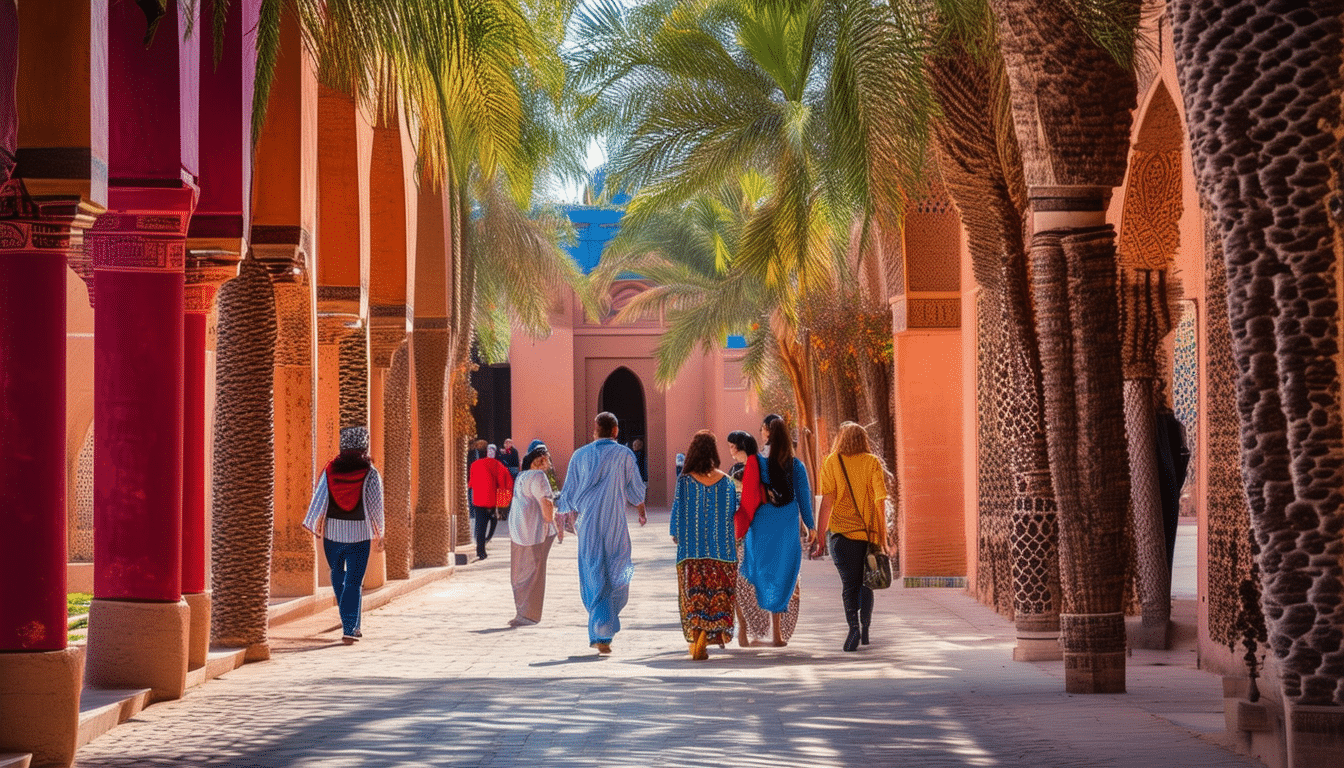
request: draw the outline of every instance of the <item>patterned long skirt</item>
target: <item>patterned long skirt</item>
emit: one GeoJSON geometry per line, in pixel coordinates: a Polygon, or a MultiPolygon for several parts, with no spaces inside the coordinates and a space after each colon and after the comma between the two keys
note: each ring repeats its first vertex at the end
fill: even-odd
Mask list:
{"type": "MultiPolygon", "coordinates": [[[[772,613],[759,606],[754,585],[739,571],[736,582],[736,603],[744,619],[746,639],[750,642],[772,639],[772,613]]],[[[791,637],[797,625],[800,605],[800,587],[796,585],[785,613],[781,614],[780,625],[781,639],[787,642],[791,637]]],[[[738,541],[737,548],[740,562],[744,555],[742,542],[738,541]]]]}
{"type": "Polygon", "coordinates": [[[732,636],[734,625],[734,594],[738,568],[736,563],[707,559],[687,559],[677,564],[681,621],[686,642],[694,642],[696,631],[704,629],[712,643],[726,642],[732,636]]]}

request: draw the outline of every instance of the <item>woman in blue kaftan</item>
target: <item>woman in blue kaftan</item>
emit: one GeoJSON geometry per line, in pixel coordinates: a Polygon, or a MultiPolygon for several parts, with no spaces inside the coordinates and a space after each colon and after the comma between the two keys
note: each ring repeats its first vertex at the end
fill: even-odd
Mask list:
{"type": "Polygon", "coordinates": [[[671,513],[670,533],[677,546],[677,568],[681,622],[692,660],[706,660],[708,644],[723,646],[732,635],[734,619],[734,594],[737,575],[737,554],[734,542],[734,517],[738,507],[737,491],[731,479],[719,469],[720,462],[713,433],[702,429],[694,435],[687,451],[684,471],[678,479],[671,513]]]}
{"type": "Polygon", "coordinates": [[[775,645],[784,645],[779,625],[781,616],[787,613],[797,585],[802,556],[799,521],[805,525],[809,544],[815,536],[811,489],[804,464],[793,455],[791,438],[782,419],[770,423],[770,455],[751,457],[760,462],[761,501],[755,512],[743,542],[742,574],[754,587],[759,608],[771,612],[775,645]]]}

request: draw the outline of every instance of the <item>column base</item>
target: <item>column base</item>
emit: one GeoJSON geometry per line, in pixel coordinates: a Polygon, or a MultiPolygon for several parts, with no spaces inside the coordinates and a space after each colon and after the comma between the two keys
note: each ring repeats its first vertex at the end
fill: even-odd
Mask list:
{"type": "Polygon", "coordinates": [[[158,603],[94,599],[90,609],[86,682],[92,687],[112,689],[149,688],[154,701],[180,698],[186,687],[191,611],[186,602],[158,603]]]}
{"type": "Polygon", "coordinates": [[[1063,653],[1066,693],[1079,694],[1095,694],[1126,693],[1125,671],[1126,667],[1126,652],[1120,652],[1063,653]]]}
{"type": "Polygon", "coordinates": [[[1063,659],[1063,652],[1058,633],[1027,632],[1021,630],[1017,631],[1017,643],[1013,651],[1013,660],[1022,662],[1057,661],[1063,659]]]}
{"type": "Polygon", "coordinates": [[[210,619],[211,595],[207,593],[184,594],[183,599],[189,607],[188,669],[196,669],[206,665],[210,639],[210,619]]]}
{"type": "Polygon", "coordinates": [[[0,752],[32,753],[32,766],[69,766],[74,762],[79,732],[79,702],[83,683],[85,654],[82,647],[72,647],[61,651],[0,653],[0,715],[0,752]]]}

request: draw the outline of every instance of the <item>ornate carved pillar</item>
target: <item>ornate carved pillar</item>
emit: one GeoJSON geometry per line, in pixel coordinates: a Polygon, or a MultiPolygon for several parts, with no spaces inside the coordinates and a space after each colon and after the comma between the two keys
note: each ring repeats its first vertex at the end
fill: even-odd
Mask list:
{"type": "MultiPolygon", "coordinates": [[[[345,425],[356,425],[354,421],[344,422],[344,418],[354,418],[358,411],[354,387],[347,385],[345,379],[353,373],[343,370],[343,363],[352,361],[351,348],[354,336],[363,334],[363,326],[358,313],[349,310],[357,308],[358,289],[318,286],[316,403],[315,417],[317,432],[315,451],[318,473],[339,451],[339,429],[345,425]],[[332,298],[353,292],[356,303],[344,298],[332,298]]],[[[330,574],[324,551],[319,545],[317,549],[318,572],[317,577],[319,586],[330,586],[330,574]]],[[[363,414],[367,420],[367,405],[363,414]]]]}
{"type": "Polygon", "coordinates": [[[1030,186],[1029,191],[1034,234],[1031,243],[1032,283],[1040,345],[1051,471],[1060,512],[1060,570],[1065,599],[1059,620],[1068,692],[1079,693],[1123,692],[1125,688],[1125,626],[1121,604],[1127,552],[1123,522],[1129,499],[1128,461],[1123,459],[1125,432],[1121,385],[1120,322],[1116,300],[1114,231],[1104,220],[1109,186],[1030,186]],[[1123,460],[1107,460],[1105,450],[1115,451],[1118,445],[1123,460]]]}
{"type": "MultiPolygon", "coordinates": [[[[404,305],[376,305],[370,307],[368,396],[371,434],[373,438],[374,458],[384,482],[385,535],[392,525],[391,518],[397,517],[397,527],[409,528],[407,511],[409,484],[409,377],[404,375],[398,383],[390,370],[395,352],[404,346],[406,339],[406,310],[404,305]],[[393,480],[389,471],[397,472],[397,479],[393,480]]],[[[388,551],[390,547],[381,552],[375,551],[370,559],[369,575],[374,580],[365,582],[370,586],[379,586],[389,578],[407,578],[410,574],[408,561],[398,569],[390,562],[390,555],[406,556],[407,551],[402,549],[395,553],[388,551]]]]}
{"type": "Polygon", "coordinates": [[[272,279],[277,330],[274,363],[274,428],[275,506],[270,590],[273,597],[297,597],[315,594],[317,583],[317,549],[313,535],[301,527],[314,485],[315,322],[314,291],[305,263],[311,246],[306,232],[297,228],[253,226],[252,248],[259,261],[266,265],[272,279]]]}
{"type": "Polygon", "coordinates": [[[392,354],[385,374],[383,399],[383,463],[381,469],[384,481],[386,533],[386,578],[391,579],[409,579],[412,563],[412,507],[413,426],[410,352],[409,339],[404,338],[392,354]]]}

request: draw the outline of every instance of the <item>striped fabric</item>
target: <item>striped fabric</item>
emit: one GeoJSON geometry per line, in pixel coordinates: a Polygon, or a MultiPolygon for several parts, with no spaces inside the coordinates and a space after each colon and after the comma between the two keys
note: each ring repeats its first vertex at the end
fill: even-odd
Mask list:
{"type": "MultiPolygon", "coordinates": [[[[366,520],[326,520],[324,538],[337,543],[353,543],[371,539],[375,533],[380,535],[384,530],[384,506],[382,480],[376,469],[371,467],[364,483],[363,496],[366,520]]],[[[313,495],[302,527],[315,533],[318,522],[325,514],[329,499],[325,472],[322,473],[313,495]]]]}

